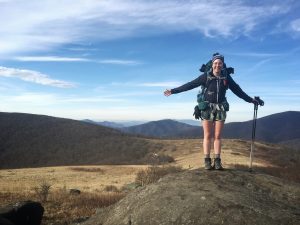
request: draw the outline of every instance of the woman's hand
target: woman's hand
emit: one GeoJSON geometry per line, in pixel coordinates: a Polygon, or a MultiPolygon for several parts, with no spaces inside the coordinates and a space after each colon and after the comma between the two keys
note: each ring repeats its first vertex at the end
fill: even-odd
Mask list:
{"type": "Polygon", "coordinates": [[[164,91],[164,95],[168,97],[169,96],[173,93],[170,92],[172,91],[168,89],[164,91]]]}
{"type": "Polygon", "coordinates": [[[254,97],[252,100],[252,102],[253,104],[263,106],[264,105],[264,101],[262,100],[258,97],[254,97]]]}

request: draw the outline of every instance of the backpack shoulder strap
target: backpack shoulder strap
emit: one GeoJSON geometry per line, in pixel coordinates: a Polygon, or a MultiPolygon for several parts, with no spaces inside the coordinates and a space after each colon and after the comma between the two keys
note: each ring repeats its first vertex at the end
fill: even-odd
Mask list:
{"type": "Polygon", "coordinates": [[[210,71],[209,71],[206,73],[207,77],[205,87],[206,89],[208,87],[211,81],[215,79],[215,77],[210,74],[210,71]]]}
{"type": "Polygon", "coordinates": [[[228,82],[228,75],[229,75],[226,68],[223,70],[222,71],[222,75],[221,79],[223,80],[223,83],[226,88],[226,91],[229,87],[228,82]]]}
{"type": "Polygon", "coordinates": [[[206,77],[206,81],[205,85],[202,85],[201,87],[201,91],[199,93],[204,96],[205,93],[210,83],[214,78],[209,74],[211,72],[209,71],[208,71],[205,73],[206,77]]]}

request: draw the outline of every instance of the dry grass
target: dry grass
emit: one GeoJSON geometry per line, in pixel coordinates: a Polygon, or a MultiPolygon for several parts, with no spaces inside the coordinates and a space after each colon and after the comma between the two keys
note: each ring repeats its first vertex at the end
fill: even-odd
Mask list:
{"type": "Polygon", "coordinates": [[[49,201],[44,205],[46,209],[44,218],[43,219],[43,224],[48,224],[52,223],[57,224],[70,224],[76,221],[79,221],[88,217],[94,214],[96,209],[106,207],[110,205],[115,203],[125,196],[125,194],[121,193],[112,192],[108,193],[82,193],[79,195],[74,196],[63,190],[59,190],[49,195],[49,201]]]}
{"type": "MultiPolygon", "coordinates": [[[[50,191],[49,193],[48,200],[42,203],[45,210],[44,215],[42,221],[42,225],[53,224],[61,225],[66,224],[71,224],[75,222],[78,222],[89,217],[94,214],[96,209],[106,207],[117,202],[126,195],[123,193],[112,192],[92,193],[82,193],[79,195],[72,195],[66,190],[62,189],[60,190],[50,191]]],[[[35,201],[39,201],[39,197],[34,193],[11,193],[5,192],[7,193],[0,193],[1,205],[4,205],[23,200],[27,200],[30,199],[35,201]]]]}
{"type": "MultiPolygon", "coordinates": [[[[300,156],[297,151],[287,147],[283,147],[279,145],[264,143],[256,143],[255,146],[254,160],[256,161],[265,162],[261,164],[254,164],[253,169],[255,171],[271,175],[280,178],[290,181],[296,182],[300,183],[300,175],[299,170],[300,156]]],[[[248,164],[236,162],[229,165],[236,169],[248,169],[249,163],[248,164]]],[[[235,152],[242,156],[247,156],[248,151],[247,153],[241,149],[235,152]]]]}
{"type": "MultiPolygon", "coordinates": [[[[294,165],[287,167],[281,167],[269,166],[263,167],[261,166],[257,166],[252,170],[263,173],[276,177],[284,179],[288,181],[296,182],[300,183],[300,175],[299,171],[298,166],[294,165]]],[[[240,170],[249,170],[249,167],[245,165],[236,164],[232,166],[234,167],[233,168],[240,170]]]]}
{"type": "Polygon", "coordinates": [[[113,185],[120,189],[123,185],[133,182],[138,171],[147,167],[146,165],[114,166],[106,165],[108,166],[87,166],[65,167],[55,167],[33,168],[4,170],[0,170],[0,192],[7,192],[22,193],[31,192],[34,188],[39,186],[41,183],[46,182],[52,185],[50,189],[57,190],[65,187],[69,189],[73,188],[78,189],[84,192],[98,192],[103,190],[107,185],[113,185]],[[90,172],[92,171],[99,171],[97,172],[90,172]]]}
{"type": "Polygon", "coordinates": [[[51,167],[24,169],[6,170],[0,170],[0,207],[19,201],[26,200],[41,201],[45,209],[43,220],[43,224],[56,224],[58,225],[69,224],[73,221],[79,221],[94,214],[96,208],[107,206],[114,203],[126,195],[120,191],[124,185],[133,182],[138,171],[148,166],[133,166],[87,166],[65,167],[51,167]],[[72,195],[68,192],[73,188],[81,191],[80,195],[72,195]],[[48,193],[44,192],[46,186],[52,187],[47,189],[48,193]]]}

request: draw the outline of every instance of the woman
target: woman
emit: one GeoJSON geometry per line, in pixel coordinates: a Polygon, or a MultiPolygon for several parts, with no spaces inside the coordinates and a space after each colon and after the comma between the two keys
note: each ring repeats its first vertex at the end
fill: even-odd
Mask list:
{"type": "Polygon", "coordinates": [[[201,86],[205,87],[203,95],[205,107],[201,109],[201,116],[204,133],[203,143],[204,157],[204,168],[208,170],[213,169],[219,170],[223,169],[221,162],[221,135],[226,117],[226,113],[229,109],[229,105],[227,102],[225,95],[228,88],[237,96],[250,103],[259,104],[258,101],[247,95],[232,78],[224,66],[224,57],[218,53],[215,53],[212,58],[212,68],[194,80],[174,89],[167,90],[164,92],[164,96],[168,96],[189,90],[201,86]],[[211,143],[211,138],[214,137],[213,145],[214,149],[214,154],[215,156],[213,166],[212,164],[210,155],[211,143]],[[213,136],[213,128],[215,132],[213,136]]]}

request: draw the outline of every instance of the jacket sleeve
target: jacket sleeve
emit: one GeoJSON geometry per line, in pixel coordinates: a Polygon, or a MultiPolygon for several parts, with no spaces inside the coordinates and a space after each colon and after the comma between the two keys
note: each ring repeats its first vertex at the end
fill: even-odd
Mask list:
{"type": "Polygon", "coordinates": [[[183,85],[173,89],[171,89],[171,93],[174,94],[175,94],[190,90],[200,86],[201,85],[205,85],[206,81],[206,74],[203,74],[201,75],[197,78],[183,85]]]}
{"type": "Polygon", "coordinates": [[[247,102],[251,103],[254,100],[244,92],[240,87],[232,78],[229,74],[228,76],[228,80],[229,88],[234,94],[240,98],[241,98],[247,102]]]}

